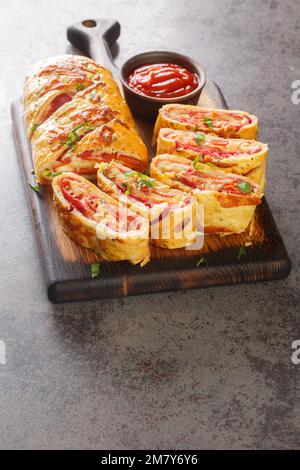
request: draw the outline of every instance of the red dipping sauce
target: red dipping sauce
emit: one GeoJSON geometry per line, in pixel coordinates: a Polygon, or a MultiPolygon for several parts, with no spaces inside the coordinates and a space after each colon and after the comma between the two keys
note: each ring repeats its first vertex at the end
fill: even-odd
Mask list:
{"type": "Polygon", "coordinates": [[[130,74],[126,80],[128,85],[135,91],[147,96],[157,98],[177,98],[188,94],[197,88],[199,82],[197,75],[180,65],[167,63],[158,63],[139,67],[130,74]]]}

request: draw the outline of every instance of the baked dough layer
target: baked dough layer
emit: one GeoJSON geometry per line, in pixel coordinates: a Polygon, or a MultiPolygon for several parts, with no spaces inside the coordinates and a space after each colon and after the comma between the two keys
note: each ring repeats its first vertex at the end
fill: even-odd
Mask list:
{"type": "Polygon", "coordinates": [[[69,55],[60,55],[43,60],[35,64],[30,73],[25,77],[24,94],[25,120],[28,130],[29,137],[32,136],[35,126],[41,124],[45,119],[46,112],[57,97],[66,94],[72,99],[78,92],[90,86],[94,83],[110,79],[110,73],[106,69],[89,58],[83,56],[69,55]]]}
{"type": "Polygon", "coordinates": [[[261,195],[257,184],[247,178],[219,171],[208,169],[207,165],[199,164],[194,168],[193,163],[186,158],[165,154],[156,156],[151,163],[151,176],[173,188],[191,193],[204,208],[204,228],[206,233],[217,233],[221,234],[240,233],[246,230],[253,218],[256,206],[260,203],[260,199],[261,195]],[[243,188],[246,192],[242,192],[239,187],[243,188]]]}
{"type": "Polygon", "coordinates": [[[209,134],[198,132],[162,128],[159,132],[157,142],[157,154],[162,154],[166,153],[188,158],[191,160],[195,160],[226,172],[246,176],[259,185],[262,192],[264,192],[267,155],[268,151],[268,145],[254,140],[226,138],[227,139],[209,134]]]}
{"type": "Polygon", "coordinates": [[[218,135],[225,138],[231,137],[234,138],[257,139],[258,131],[258,121],[257,117],[247,112],[236,110],[230,110],[207,108],[203,108],[198,106],[177,104],[169,104],[161,107],[155,125],[153,139],[153,145],[156,144],[158,133],[161,128],[169,128],[203,132],[218,135]]]}
{"type": "Polygon", "coordinates": [[[131,263],[144,265],[150,260],[149,239],[149,224],[147,219],[121,205],[114,199],[102,191],[89,181],[73,172],[59,174],[52,180],[53,194],[53,200],[65,231],[73,240],[77,244],[83,247],[95,250],[103,259],[111,261],[120,261],[127,260],[131,263]]]}
{"type": "Polygon", "coordinates": [[[196,201],[192,196],[177,190],[171,189],[167,186],[141,173],[132,170],[119,163],[113,161],[108,164],[103,163],[98,166],[97,181],[99,188],[114,198],[148,219],[150,224],[150,236],[151,242],[157,246],[170,249],[181,248],[189,245],[195,242],[196,238],[197,223],[196,216],[196,201]]]}
{"type": "Polygon", "coordinates": [[[32,142],[32,151],[37,180],[42,184],[50,184],[53,177],[58,171],[73,171],[91,178],[96,178],[95,163],[94,158],[82,154],[86,149],[93,153],[97,153],[96,161],[101,161],[101,153],[104,153],[104,160],[117,158],[126,160],[128,166],[139,170],[147,168],[147,149],[138,134],[130,111],[121,94],[117,85],[109,71],[90,59],[80,56],[64,55],[45,60],[35,65],[32,72],[25,80],[24,95],[25,120],[29,136],[32,142]],[[102,126],[110,124],[109,132],[102,126]]]}

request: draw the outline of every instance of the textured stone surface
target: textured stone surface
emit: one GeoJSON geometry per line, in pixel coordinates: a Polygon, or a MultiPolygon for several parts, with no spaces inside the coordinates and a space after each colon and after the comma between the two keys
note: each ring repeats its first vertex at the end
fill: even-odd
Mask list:
{"type": "Polygon", "coordinates": [[[106,1],[12,0],[0,4],[0,20],[2,39],[0,51],[1,159],[2,170],[0,174],[1,248],[0,297],[1,301],[0,338],[7,343],[7,365],[0,365],[0,448],[7,448],[274,448],[295,448],[300,446],[299,367],[291,363],[291,342],[300,338],[299,317],[299,184],[300,172],[299,145],[299,107],[291,103],[291,82],[300,78],[300,9],[297,0],[274,1],[209,0],[106,1]],[[54,306],[47,300],[33,231],[24,195],[10,128],[9,103],[20,91],[23,77],[34,61],[69,50],[64,31],[69,24],[82,18],[101,16],[118,18],[123,27],[118,62],[134,53],[154,49],[171,49],[185,52],[203,62],[210,76],[219,83],[231,107],[248,109],[261,117],[261,139],[270,142],[267,197],[294,263],[290,277],[284,281],[144,296],[119,300],[54,306]]]}

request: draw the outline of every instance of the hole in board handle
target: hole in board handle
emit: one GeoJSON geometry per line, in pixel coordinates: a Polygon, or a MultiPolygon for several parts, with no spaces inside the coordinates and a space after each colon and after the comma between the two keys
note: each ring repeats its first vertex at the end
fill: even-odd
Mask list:
{"type": "Polygon", "coordinates": [[[97,26],[97,25],[96,21],[92,20],[84,20],[83,22],[82,20],[82,25],[89,28],[93,28],[97,26]]]}

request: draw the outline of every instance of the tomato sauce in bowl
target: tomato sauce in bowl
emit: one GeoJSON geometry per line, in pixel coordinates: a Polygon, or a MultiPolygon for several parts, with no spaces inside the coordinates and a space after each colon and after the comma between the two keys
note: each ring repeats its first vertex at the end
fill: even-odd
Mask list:
{"type": "Polygon", "coordinates": [[[172,63],[155,63],[138,67],[130,73],[126,80],[128,85],[137,92],[150,97],[159,98],[175,98],[184,96],[192,92],[197,88],[199,83],[197,75],[186,68],[180,65],[172,63]]]}
{"type": "Polygon", "coordinates": [[[134,56],[128,59],[122,66],[120,72],[120,78],[122,85],[125,99],[130,107],[133,114],[145,119],[152,123],[156,120],[159,109],[162,105],[172,103],[178,103],[194,105],[198,103],[201,92],[206,82],[206,74],[204,68],[196,61],[188,56],[168,51],[149,51],[134,56]]]}

